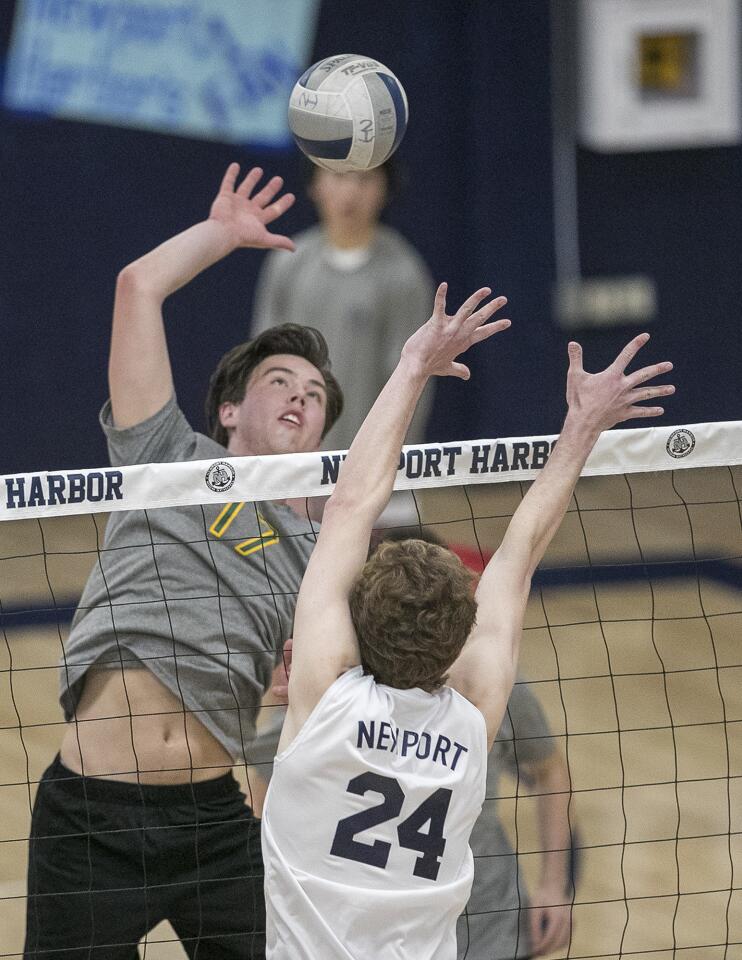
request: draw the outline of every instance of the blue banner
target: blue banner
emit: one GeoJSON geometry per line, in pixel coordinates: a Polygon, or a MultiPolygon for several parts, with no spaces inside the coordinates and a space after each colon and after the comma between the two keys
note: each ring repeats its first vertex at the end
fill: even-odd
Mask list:
{"type": "Polygon", "coordinates": [[[308,62],[320,0],[18,0],[3,97],[8,108],[234,143],[279,147],[291,143],[286,119],[288,99],[293,86],[308,62]]]}

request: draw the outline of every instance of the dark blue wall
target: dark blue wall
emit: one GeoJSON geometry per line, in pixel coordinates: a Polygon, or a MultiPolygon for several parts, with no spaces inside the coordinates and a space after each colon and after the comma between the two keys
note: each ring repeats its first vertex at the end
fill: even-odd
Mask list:
{"type": "MultiPolygon", "coordinates": [[[[550,293],[553,280],[549,91],[548,0],[324,0],[314,58],[349,50],[376,56],[398,73],[408,91],[412,120],[400,153],[408,172],[408,185],[388,216],[425,254],[437,279],[449,279],[453,299],[486,282],[509,296],[514,330],[476,352],[471,384],[443,383],[435,409],[430,439],[554,432],[563,414],[564,336],[551,320],[550,293]]],[[[204,216],[228,161],[261,162],[297,185],[300,176],[297,156],[259,154],[222,145],[108,127],[4,114],[0,114],[0,217],[5,235],[0,260],[0,319],[3,335],[0,472],[96,465],[106,458],[95,415],[106,394],[106,361],[114,281],[118,269],[153,245],[204,216]]],[[[601,157],[585,151],[579,157],[581,247],[585,273],[647,272],[659,282],[660,316],[654,325],[652,355],[675,360],[679,393],[668,405],[667,424],[742,418],[742,335],[740,331],[742,220],[738,213],[742,190],[742,148],[601,157]]],[[[249,333],[250,305],[260,254],[247,250],[218,265],[168,302],[166,310],[178,394],[186,412],[200,428],[203,388],[220,353],[249,333]]],[[[617,329],[583,336],[589,369],[608,361],[633,331],[617,329]]],[[[285,218],[290,233],[309,223],[312,210],[304,200],[285,218]]],[[[6,46],[14,4],[0,3],[0,29],[6,46]]]]}

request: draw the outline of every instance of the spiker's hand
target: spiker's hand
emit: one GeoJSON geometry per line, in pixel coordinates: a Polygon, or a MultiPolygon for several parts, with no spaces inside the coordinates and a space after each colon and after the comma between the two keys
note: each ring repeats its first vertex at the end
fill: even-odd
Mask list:
{"type": "Polygon", "coordinates": [[[295,197],[291,192],[277,196],[283,185],[283,179],[278,176],[271,178],[258,192],[251,196],[263,174],[262,168],[252,168],[237,187],[237,179],[240,169],[239,164],[233,163],[227,168],[218,193],[211,206],[209,219],[220,223],[229,233],[233,247],[244,247],[295,250],[294,242],[288,237],[271,233],[266,227],[286,212],[294,203],[295,197]]]}

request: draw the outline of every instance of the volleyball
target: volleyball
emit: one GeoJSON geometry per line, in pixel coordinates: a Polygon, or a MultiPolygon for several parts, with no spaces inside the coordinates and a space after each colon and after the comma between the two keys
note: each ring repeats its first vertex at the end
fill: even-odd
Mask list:
{"type": "Polygon", "coordinates": [[[375,59],[353,54],[344,54],[323,59],[309,68],[298,80],[290,96],[288,118],[289,126],[297,144],[310,160],[321,167],[339,172],[368,170],[382,164],[394,153],[404,136],[408,119],[408,106],[405,91],[396,76],[386,67],[375,59]]]}

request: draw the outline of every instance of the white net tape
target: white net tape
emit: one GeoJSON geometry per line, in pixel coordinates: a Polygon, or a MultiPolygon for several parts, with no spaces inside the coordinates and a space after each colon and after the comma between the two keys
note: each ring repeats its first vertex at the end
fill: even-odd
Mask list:
{"type": "MultiPolygon", "coordinates": [[[[116,468],[11,475],[0,478],[0,520],[8,520],[224,502],[227,493],[230,500],[257,501],[328,495],[332,490],[346,451],[333,451],[205,461],[139,465],[116,468]]],[[[600,437],[583,471],[583,477],[742,464],[742,422],[731,422],[609,431],[600,437]]],[[[404,447],[395,489],[410,490],[456,485],[532,480],[545,464],[556,435],[527,438],[506,438],[404,447]]]]}

